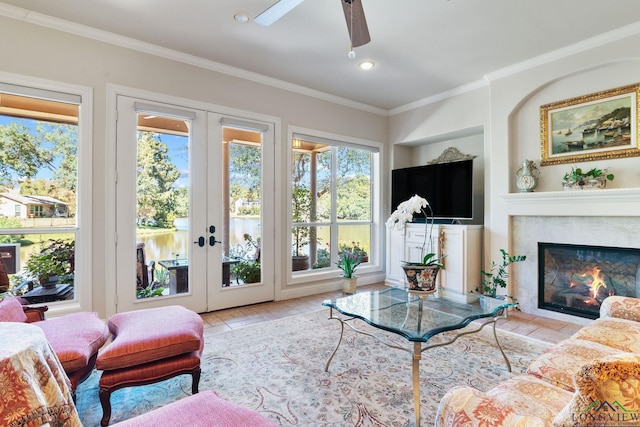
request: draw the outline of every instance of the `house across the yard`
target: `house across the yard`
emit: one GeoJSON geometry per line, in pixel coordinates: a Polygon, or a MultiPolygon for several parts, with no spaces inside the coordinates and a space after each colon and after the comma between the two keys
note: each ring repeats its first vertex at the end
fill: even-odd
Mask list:
{"type": "Polygon", "coordinates": [[[0,216],[11,217],[16,217],[24,219],[29,218],[56,217],[65,217],[68,215],[67,204],[52,197],[35,195],[24,195],[16,193],[0,193],[0,216]]]}

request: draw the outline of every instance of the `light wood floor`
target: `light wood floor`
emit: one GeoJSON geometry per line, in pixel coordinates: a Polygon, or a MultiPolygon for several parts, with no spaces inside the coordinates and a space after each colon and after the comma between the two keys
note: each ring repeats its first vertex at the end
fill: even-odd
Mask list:
{"type": "MultiPolygon", "coordinates": [[[[334,291],[311,296],[281,301],[263,303],[201,314],[205,325],[205,334],[209,335],[241,328],[266,321],[318,310],[324,300],[343,296],[342,291],[334,291]]],[[[567,338],[577,331],[582,326],[575,324],[541,317],[516,311],[511,311],[507,320],[500,320],[497,328],[551,343],[556,343],[563,339],[567,338]]],[[[358,292],[385,288],[383,284],[358,287],[358,292]]]]}

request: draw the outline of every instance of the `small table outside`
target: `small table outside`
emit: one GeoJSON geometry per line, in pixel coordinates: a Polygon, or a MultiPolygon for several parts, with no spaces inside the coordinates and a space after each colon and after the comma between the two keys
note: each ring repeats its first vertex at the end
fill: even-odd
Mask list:
{"type": "MultiPolygon", "coordinates": [[[[181,293],[188,292],[188,272],[189,264],[188,259],[178,259],[174,260],[163,260],[159,261],[160,265],[169,271],[170,277],[170,294],[181,293]]],[[[222,279],[223,287],[228,287],[231,283],[231,276],[230,265],[240,263],[239,259],[232,258],[224,256],[222,259],[222,266],[223,270],[222,275],[222,279]]]]}
{"type": "Polygon", "coordinates": [[[71,427],[82,426],[74,404],[69,381],[56,355],[51,348],[42,330],[34,325],[16,322],[1,322],[0,327],[0,381],[3,385],[3,396],[11,402],[7,405],[0,405],[0,420],[13,422],[17,425],[63,425],[71,427]]]}
{"type": "Polygon", "coordinates": [[[500,300],[493,304],[487,304],[483,309],[477,302],[473,304],[461,304],[428,295],[417,295],[400,288],[390,288],[378,291],[358,293],[350,296],[324,301],[322,305],[330,308],[330,319],[338,320],[341,325],[340,337],[324,368],[328,372],[329,366],[341,343],[345,324],[358,333],[373,337],[389,347],[405,351],[412,355],[413,392],[416,422],[416,426],[420,426],[420,395],[419,364],[422,352],[432,348],[448,345],[456,341],[459,337],[478,332],[487,325],[492,324],[494,338],[510,372],[510,363],[498,340],[495,327],[498,320],[506,316],[506,309],[516,305],[500,300]],[[372,333],[358,329],[348,322],[357,318],[376,328],[397,334],[407,339],[409,345],[405,347],[390,343],[372,333]],[[443,343],[427,344],[431,338],[443,332],[461,329],[478,319],[484,319],[477,329],[461,331],[450,340],[443,343]],[[334,316],[334,310],[347,317],[334,316]]]}
{"type": "Polygon", "coordinates": [[[157,261],[160,265],[169,271],[169,281],[170,295],[181,293],[185,293],[189,291],[188,280],[189,259],[176,259],[174,260],[165,260],[157,261]]]}

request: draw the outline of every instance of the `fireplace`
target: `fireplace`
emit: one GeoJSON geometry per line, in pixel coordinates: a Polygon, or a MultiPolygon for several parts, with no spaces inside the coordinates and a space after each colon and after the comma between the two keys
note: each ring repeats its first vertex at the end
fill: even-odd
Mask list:
{"type": "Polygon", "coordinates": [[[538,301],[538,308],[594,319],[598,317],[601,303],[607,296],[614,295],[637,297],[640,293],[640,249],[598,246],[546,243],[538,242],[538,280],[539,284],[538,301]]]}

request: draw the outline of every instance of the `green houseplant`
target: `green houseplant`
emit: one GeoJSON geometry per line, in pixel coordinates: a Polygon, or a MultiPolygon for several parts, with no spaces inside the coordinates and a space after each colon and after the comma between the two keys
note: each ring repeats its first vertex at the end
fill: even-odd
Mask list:
{"type": "Polygon", "coordinates": [[[526,259],[526,255],[519,255],[511,256],[504,249],[500,249],[502,260],[500,264],[494,261],[491,262],[490,268],[488,271],[482,270],[482,289],[478,290],[482,295],[494,298],[496,297],[498,288],[506,288],[509,275],[508,267],[513,263],[527,260],[526,259]]]}
{"type": "Polygon", "coordinates": [[[604,188],[607,181],[614,181],[614,174],[608,173],[608,169],[603,169],[593,168],[587,171],[580,168],[572,167],[571,171],[566,173],[563,177],[563,186],[564,190],[598,188],[604,188]]]}
{"type": "Polygon", "coordinates": [[[342,285],[344,293],[351,294],[355,293],[357,285],[357,279],[354,275],[356,269],[362,262],[362,256],[356,253],[344,251],[339,254],[339,260],[336,264],[338,268],[342,270],[343,281],[342,285]]]}

